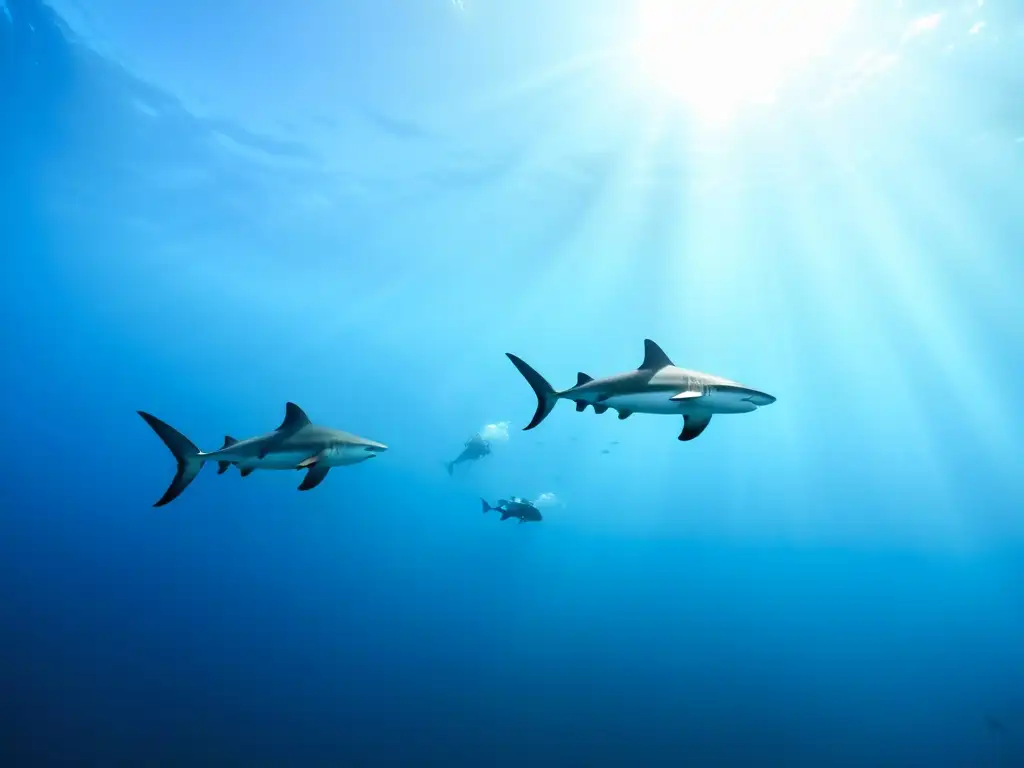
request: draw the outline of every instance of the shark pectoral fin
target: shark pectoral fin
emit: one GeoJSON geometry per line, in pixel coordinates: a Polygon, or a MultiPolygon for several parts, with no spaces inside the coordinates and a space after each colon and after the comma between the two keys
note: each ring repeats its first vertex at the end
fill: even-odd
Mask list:
{"type": "Polygon", "coordinates": [[[577,412],[583,412],[586,408],[588,404],[586,401],[580,400],[575,402],[575,408],[577,412]]]}
{"type": "Polygon", "coordinates": [[[227,471],[232,462],[226,461],[218,461],[218,467],[217,474],[222,474],[227,471]]]}
{"type": "Polygon", "coordinates": [[[609,406],[605,405],[601,405],[595,404],[594,409],[595,413],[599,415],[604,413],[608,410],[609,406]]]}
{"type": "Polygon", "coordinates": [[[672,396],[669,400],[676,402],[698,398],[703,396],[701,392],[691,391],[687,390],[672,396]]]}
{"type": "Polygon", "coordinates": [[[618,419],[623,420],[627,418],[632,415],[632,411],[626,410],[618,410],[618,419]]]}
{"type": "Polygon", "coordinates": [[[688,414],[684,416],[684,426],[678,438],[681,441],[689,441],[699,436],[705,429],[711,420],[712,414],[708,413],[700,413],[696,414],[688,414]]]}
{"type": "Polygon", "coordinates": [[[296,465],[296,469],[303,469],[311,467],[321,460],[323,457],[323,452],[318,452],[300,462],[296,465]]]}
{"type": "Polygon", "coordinates": [[[305,477],[298,487],[298,490],[305,491],[314,488],[322,482],[330,470],[330,466],[318,462],[310,466],[305,477]]]}
{"type": "Polygon", "coordinates": [[[240,467],[239,469],[241,477],[246,477],[254,471],[254,467],[248,466],[250,467],[240,467]]]}

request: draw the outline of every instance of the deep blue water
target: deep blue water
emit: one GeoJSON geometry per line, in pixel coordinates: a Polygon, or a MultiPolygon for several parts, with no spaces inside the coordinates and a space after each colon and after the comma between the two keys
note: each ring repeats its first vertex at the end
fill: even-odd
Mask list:
{"type": "MultiPolygon", "coordinates": [[[[636,5],[622,0],[304,3],[0,2],[0,296],[4,365],[0,474],[0,765],[402,765],[999,766],[1024,764],[1024,422],[1018,393],[1024,385],[1024,114],[1020,102],[1024,9],[1005,2],[861,4],[821,58],[793,63],[769,106],[736,96],[729,116],[714,115],[726,86],[771,68],[741,65],[754,43],[677,62],[672,87],[640,87],[620,75],[636,5]],[[637,366],[650,336],[680,365],[733,378],[779,398],[753,414],[718,416],[697,440],[679,443],[677,417],[578,414],[564,402],[535,430],[523,433],[536,401],[503,352],[520,355],[559,387],[637,366]],[[153,412],[205,448],[276,427],[291,400],[318,422],[388,443],[378,460],[332,470],[320,488],[298,494],[299,473],[203,473],[172,505],[151,508],[173,475],[174,459],[134,411],[153,412]],[[522,526],[480,514],[480,499],[540,498],[545,521],[522,526]],[[443,465],[480,429],[494,435],[492,456],[447,474],[443,465]]],[[[702,38],[684,18],[677,37],[694,51],[702,38]]]]}

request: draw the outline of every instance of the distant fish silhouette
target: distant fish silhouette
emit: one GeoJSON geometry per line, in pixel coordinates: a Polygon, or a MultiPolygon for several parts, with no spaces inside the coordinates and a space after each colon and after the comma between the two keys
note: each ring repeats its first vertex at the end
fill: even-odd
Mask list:
{"type": "Polygon", "coordinates": [[[1006,730],[1004,723],[996,716],[989,714],[984,717],[986,724],[991,731],[1003,734],[1007,731],[1006,730]]]}

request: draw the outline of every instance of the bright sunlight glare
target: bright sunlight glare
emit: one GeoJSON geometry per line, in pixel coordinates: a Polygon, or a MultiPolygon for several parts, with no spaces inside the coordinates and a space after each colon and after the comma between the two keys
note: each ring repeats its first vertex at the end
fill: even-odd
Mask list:
{"type": "Polygon", "coordinates": [[[776,0],[770,3],[753,0],[651,0],[641,3],[630,51],[630,78],[636,87],[651,91],[661,98],[682,102],[702,121],[715,121],[728,118],[743,104],[772,104],[785,78],[812,58],[826,54],[853,9],[854,0],[776,0]]]}

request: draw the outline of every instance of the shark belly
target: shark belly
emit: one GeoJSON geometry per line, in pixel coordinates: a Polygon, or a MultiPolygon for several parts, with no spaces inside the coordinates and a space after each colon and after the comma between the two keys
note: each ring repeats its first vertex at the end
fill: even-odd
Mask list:
{"type": "Polygon", "coordinates": [[[733,414],[747,413],[756,410],[759,404],[773,401],[772,396],[740,388],[712,389],[701,396],[674,401],[670,398],[677,392],[671,391],[653,391],[623,395],[615,395],[602,402],[611,408],[638,413],[682,415],[690,413],[733,414]]]}
{"type": "Polygon", "coordinates": [[[239,468],[254,469],[261,469],[294,470],[298,464],[311,456],[308,452],[281,452],[279,453],[270,453],[262,459],[255,457],[249,457],[236,462],[239,468]]]}
{"type": "Polygon", "coordinates": [[[671,396],[676,392],[662,391],[660,392],[645,392],[612,396],[603,401],[602,404],[614,409],[638,413],[661,414],[682,414],[692,410],[695,404],[688,402],[671,401],[671,396]]]}

